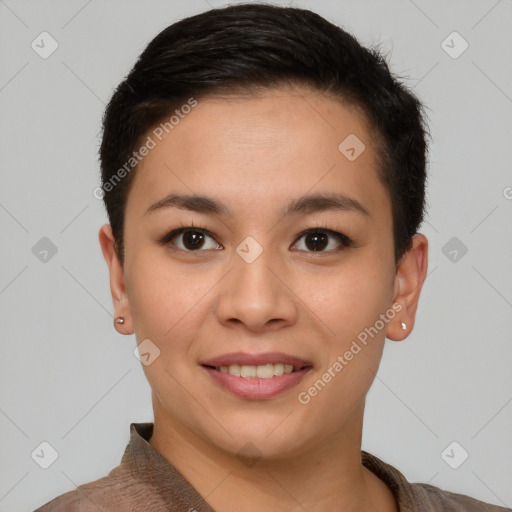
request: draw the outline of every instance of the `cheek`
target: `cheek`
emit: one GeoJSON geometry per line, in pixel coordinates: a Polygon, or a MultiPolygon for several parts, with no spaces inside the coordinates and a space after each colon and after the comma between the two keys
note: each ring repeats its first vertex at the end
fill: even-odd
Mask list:
{"type": "Polygon", "coordinates": [[[199,319],[208,301],[208,292],[215,282],[215,277],[206,272],[201,272],[199,268],[187,269],[185,265],[175,266],[165,254],[156,256],[149,254],[142,254],[132,261],[129,274],[129,281],[130,285],[128,291],[131,312],[137,337],[140,341],[146,338],[153,339],[164,348],[168,346],[171,341],[173,346],[178,343],[185,343],[200,327],[199,319]]]}
{"type": "Polygon", "coordinates": [[[328,356],[322,371],[326,372],[330,370],[331,374],[322,373],[321,380],[332,382],[329,386],[331,392],[325,393],[317,404],[327,407],[337,407],[344,404],[340,411],[353,406],[363,399],[375,378],[382,354],[387,326],[393,315],[385,315],[390,305],[389,301],[391,290],[389,277],[389,269],[385,269],[378,261],[367,261],[362,256],[359,263],[332,277],[323,293],[313,294],[311,308],[319,312],[320,317],[329,327],[332,335],[326,349],[328,356]],[[385,316],[388,322],[381,319],[381,315],[385,316]]]}
{"type": "Polygon", "coordinates": [[[207,300],[207,292],[212,286],[204,274],[200,276],[187,273],[172,266],[167,258],[139,257],[139,263],[131,266],[129,296],[131,312],[138,344],[148,339],[158,347],[158,356],[151,364],[143,366],[143,370],[154,392],[165,402],[167,393],[175,397],[181,387],[175,382],[186,382],[189,369],[194,357],[193,351],[196,334],[201,328],[201,319],[206,313],[205,308],[209,307],[207,300]]]}
{"type": "Polygon", "coordinates": [[[383,268],[376,262],[365,261],[358,257],[359,261],[354,264],[341,269],[321,280],[314,279],[306,285],[307,292],[304,296],[308,307],[330,328],[330,333],[339,342],[345,342],[357,336],[361,330],[374,324],[379,317],[389,306],[390,294],[392,290],[388,276],[389,271],[383,268]]]}

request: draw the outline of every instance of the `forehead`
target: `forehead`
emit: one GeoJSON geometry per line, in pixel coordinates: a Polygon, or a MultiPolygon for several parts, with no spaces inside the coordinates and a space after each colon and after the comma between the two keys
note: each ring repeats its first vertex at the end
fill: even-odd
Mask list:
{"type": "Polygon", "coordinates": [[[137,209],[147,208],[171,192],[214,196],[236,208],[245,209],[264,204],[281,210],[283,200],[311,193],[341,192],[372,208],[389,208],[387,192],[378,178],[378,157],[376,145],[366,119],[359,109],[346,105],[322,93],[298,88],[281,88],[250,95],[216,96],[198,100],[197,105],[187,113],[175,118],[172,125],[161,124],[145,134],[152,139],[154,146],[139,164],[128,200],[137,209]]]}

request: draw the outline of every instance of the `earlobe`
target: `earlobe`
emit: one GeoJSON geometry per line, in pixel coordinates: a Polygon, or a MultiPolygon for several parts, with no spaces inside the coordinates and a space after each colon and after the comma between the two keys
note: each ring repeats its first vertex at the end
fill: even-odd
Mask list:
{"type": "Polygon", "coordinates": [[[402,259],[397,269],[395,279],[395,293],[393,299],[393,303],[399,303],[402,307],[400,311],[389,325],[385,336],[392,341],[401,341],[409,335],[413,328],[421,290],[426,277],[428,262],[428,240],[423,234],[416,234],[413,238],[412,246],[402,259]]]}
{"type": "Polygon", "coordinates": [[[129,335],[133,333],[130,307],[125,285],[123,265],[119,259],[117,251],[116,244],[110,224],[104,224],[99,231],[99,240],[102,252],[108,267],[110,276],[110,285],[111,293],[114,309],[114,318],[113,323],[116,330],[121,334],[129,335]],[[123,317],[123,321],[118,320],[123,317]]]}

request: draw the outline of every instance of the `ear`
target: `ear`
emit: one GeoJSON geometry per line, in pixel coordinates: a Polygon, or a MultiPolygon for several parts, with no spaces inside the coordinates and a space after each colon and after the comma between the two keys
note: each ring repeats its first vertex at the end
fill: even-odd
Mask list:
{"type": "Polygon", "coordinates": [[[99,240],[102,252],[109,269],[111,294],[114,307],[114,319],[122,315],[125,319],[124,324],[114,323],[116,330],[121,334],[129,335],[133,333],[133,324],[129,302],[125,286],[123,265],[118,257],[116,243],[112,233],[111,225],[105,224],[99,229],[99,240]]]}
{"type": "Polygon", "coordinates": [[[386,337],[394,341],[401,341],[407,337],[413,329],[420,293],[427,274],[428,258],[428,240],[423,234],[416,234],[413,239],[411,248],[403,256],[397,268],[395,278],[393,304],[398,303],[402,306],[401,310],[397,313],[393,321],[388,324],[388,328],[386,332],[386,337]],[[405,330],[402,327],[402,321],[406,326],[405,330]]]}

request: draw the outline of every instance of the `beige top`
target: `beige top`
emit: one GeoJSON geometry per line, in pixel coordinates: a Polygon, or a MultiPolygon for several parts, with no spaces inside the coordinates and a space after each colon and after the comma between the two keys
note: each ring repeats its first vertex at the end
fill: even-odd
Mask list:
{"type": "MultiPolygon", "coordinates": [[[[106,476],[95,481],[79,486],[76,490],[65,493],[39,508],[34,512],[105,512],[109,511],[124,512],[144,511],[155,512],[215,512],[195,489],[176,468],[149,444],[153,429],[153,423],[131,423],[130,428],[130,441],[126,448],[120,464],[106,476]]],[[[361,451],[362,464],[387,484],[394,496],[399,512],[497,512],[512,511],[512,509],[491,505],[463,495],[448,492],[427,484],[409,483],[397,469],[366,452],[361,451]]]]}

